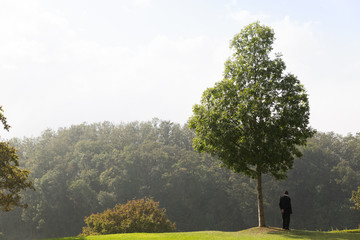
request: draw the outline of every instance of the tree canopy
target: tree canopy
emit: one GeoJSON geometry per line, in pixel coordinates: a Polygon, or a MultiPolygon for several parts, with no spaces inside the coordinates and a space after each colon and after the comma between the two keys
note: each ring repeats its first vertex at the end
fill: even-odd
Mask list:
{"type": "MultiPolygon", "coordinates": [[[[20,169],[19,166],[18,156],[14,147],[10,146],[8,142],[0,142],[0,202],[1,210],[5,211],[9,211],[17,206],[22,207],[26,207],[27,205],[20,202],[21,199],[20,192],[25,189],[32,188],[32,182],[28,180],[29,175],[29,171],[20,169]]],[[[10,126],[7,124],[7,120],[3,114],[2,106],[0,106],[0,120],[5,130],[9,130],[10,126]]]]}
{"type": "Polygon", "coordinates": [[[287,171],[293,166],[294,157],[301,157],[301,152],[298,147],[306,144],[308,138],[315,133],[309,126],[309,106],[307,93],[297,78],[292,74],[284,73],[285,63],[281,58],[281,54],[276,54],[275,59],[270,58],[274,36],[274,32],[270,27],[262,26],[257,22],[247,26],[238,34],[234,38],[230,44],[234,52],[225,64],[224,79],[205,91],[202,96],[200,104],[196,104],[193,108],[193,115],[189,121],[189,127],[195,131],[194,148],[201,152],[208,152],[218,157],[224,165],[238,173],[242,173],[258,180],[257,188],[258,192],[259,226],[265,226],[262,199],[262,191],[261,178],[262,174],[269,173],[277,179],[284,179],[287,171]]]}

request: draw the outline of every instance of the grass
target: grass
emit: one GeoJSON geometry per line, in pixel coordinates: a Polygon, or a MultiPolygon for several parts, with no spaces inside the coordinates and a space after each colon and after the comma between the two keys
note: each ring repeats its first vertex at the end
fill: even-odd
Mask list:
{"type": "Polygon", "coordinates": [[[237,232],[204,231],[198,232],[159,233],[138,233],[120,234],[106,235],[83,237],[72,237],[52,239],[46,239],[49,240],[143,240],[141,239],[148,240],[291,240],[344,240],[360,240],[360,230],[330,231],[332,232],[312,231],[302,231],[298,230],[284,231],[278,228],[253,228],[237,232]]]}

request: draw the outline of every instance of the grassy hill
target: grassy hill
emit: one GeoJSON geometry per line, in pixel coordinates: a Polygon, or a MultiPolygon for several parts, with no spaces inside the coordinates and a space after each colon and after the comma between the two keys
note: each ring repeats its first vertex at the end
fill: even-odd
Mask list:
{"type": "Polygon", "coordinates": [[[360,240],[360,230],[338,231],[327,232],[315,231],[302,231],[296,230],[286,231],[276,228],[252,228],[243,231],[235,232],[204,231],[200,232],[190,232],[168,233],[139,233],[121,234],[107,235],[83,237],[72,237],[53,239],[50,240],[139,240],[143,239],[148,240],[225,240],[284,240],[288,239],[307,240],[346,240],[360,240]]]}

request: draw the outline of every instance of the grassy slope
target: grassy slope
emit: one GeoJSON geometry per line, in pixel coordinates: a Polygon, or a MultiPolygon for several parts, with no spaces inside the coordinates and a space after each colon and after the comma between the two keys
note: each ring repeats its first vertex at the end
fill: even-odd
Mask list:
{"type": "Polygon", "coordinates": [[[155,234],[141,233],[123,234],[105,235],[99,236],[79,237],[59,238],[55,240],[140,240],[138,239],[152,240],[225,240],[287,240],[291,239],[302,240],[311,240],[315,239],[324,240],[330,239],[335,240],[360,240],[360,231],[336,231],[332,232],[302,231],[295,230],[289,231],[284,231],[277,228],[254,228],[238,232],[224,232],[214,231],[192,232],[170,233],[155,234]]]}

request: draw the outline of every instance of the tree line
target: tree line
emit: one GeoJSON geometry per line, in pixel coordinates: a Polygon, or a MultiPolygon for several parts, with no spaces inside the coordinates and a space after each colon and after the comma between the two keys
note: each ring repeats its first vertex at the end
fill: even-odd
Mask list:
{"type": "MultiPolygon", "coordinates": [[[[22,193],[22,201],[28,205],[27,209],[18,208],[9,213],[0,212],[0,230],[10,239],[25,239],[70,236],[77,235],[85,225],[84,218],[93,213],[101,212],[118,204],[123,204],[130,200],[151,197],[160,203],[160,208],[165,208],[169,219],[176,223],[177,231],[212,230],[234,231],[257,226],[257,208],[256,181],[220,166],[220,161],[208,154],[195,152],[192,147],[194,133],[185,125],[156,119],[146,122],[134,122],[123,124],[113,124],[108,122],[76,125],[56,130],[46,130],[37,138],[12,139],[10,144],[18,149],[20,166],[31,171],[29,178],[37,191],[28,190],[22,193]]],[[[278,205],[279,198],[285,190],[289,191],[293,205],[292,227],[299,229],[320,230],[328,230],[334,228],[356,228],[360,222],[360,213],[350,208],[354,205],[350,201],[353,191],[357,189],[360,181],[360,134],[343,136],[332,133],[318,133],[309,140],[307,146],[301,149],[304,157],[295,160],[293,169],[288,171],[288,179],[277,182],[272,176],[264,175],[263,182],[264,207],[268,226],[281,226],[281,217],[278,205]]]]}

